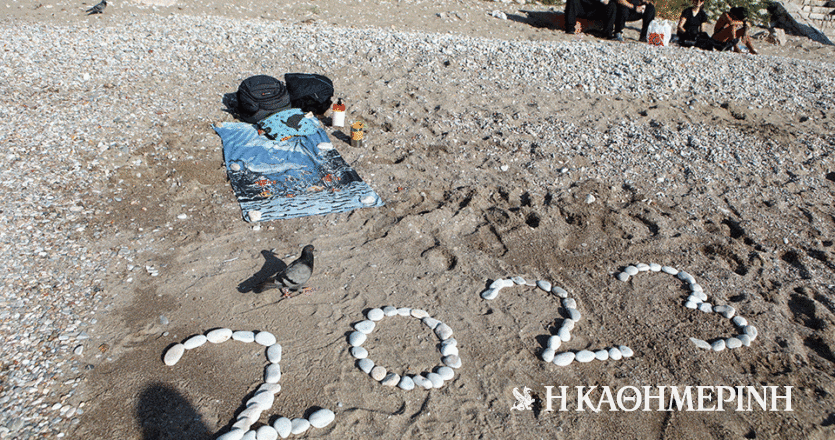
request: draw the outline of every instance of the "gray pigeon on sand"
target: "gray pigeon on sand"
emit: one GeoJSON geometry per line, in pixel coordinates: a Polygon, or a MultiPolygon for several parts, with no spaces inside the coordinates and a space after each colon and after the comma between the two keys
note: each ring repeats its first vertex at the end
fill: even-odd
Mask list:
{"type": "Polygon", "coordinates": [[[107,1],[106,0],[102,0],[101,2],[92,7],[86,11],[87,15],[98,14],[103,13],[104,10],[107,5],[107,1]]]}
{"type": "Polygon", "coordinates": [[[307,290],[304,286],[312,275],[314,263],[314,257],[313,253],[314,249],[314,245],[306,245],[303,249],[300,257],[296,260],[292,262],[284,269],[273,276],[269,277],[258,285],[258,290],[262,291],[274,288],[280,288],[285,297],[291,296],[301,290],[307,290]]]}

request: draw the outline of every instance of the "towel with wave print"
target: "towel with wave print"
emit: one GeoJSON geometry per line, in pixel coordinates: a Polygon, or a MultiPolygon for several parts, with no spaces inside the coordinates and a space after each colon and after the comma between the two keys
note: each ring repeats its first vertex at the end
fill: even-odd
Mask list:
{"type": "Polygon", "coordinates": [[[222,123],[212,127],[221,137],[228,177],[241,207],[244,219],[251,222],[275,220],[321,214],[343,212],[365,207],[377,207],[385,205],[382,200],[342,158],[332,145],[324,129],[320,127],[309,134],[274,140],[259,133],[255,125],[244,123],[222,123]]]}

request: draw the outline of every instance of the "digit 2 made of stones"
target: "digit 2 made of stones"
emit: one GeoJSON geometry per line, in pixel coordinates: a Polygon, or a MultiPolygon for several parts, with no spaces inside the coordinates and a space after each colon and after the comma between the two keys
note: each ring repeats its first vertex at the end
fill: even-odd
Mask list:
{"type": "Polygon", "coordinates": [[[246,343],[254,342],[265,347],[268,364],[265,368],[264,382],[246,402],[243,409],[238,413],[236,420],[229,431],[220,436],[215,440],[274,440],[279,437],[286,438],[291,434],[302,434],[311,427],[322,428],[330,424],[336,416],[330,409],[320,409],[311,413],[308,418],[295,418],[279,417],[270,425],[263,425],[256,429],[250,429],[261,417],[262,412],[269,410],[273,406],[275,395],[282,389],[278,383],[281,377],[280,362],[283,349],[272,333],[264,331],[255,332],[249,331],[233,331],[227,328],[210,330],[205,334],[194,335],[182,342],[169,347],[162,359],[166,365],[173,366],[181,359],[185,352],[201,346],[208,342],[217,344],[230,340],[246,343]]]}
{"type": "Polygon", "coordinates": [[[454,369],[461,368],[461,360],[458,354],[457,341],[452,337],[453,331],[448,325],[429,316],[428,312],[418,309],[387,307],[381,308],[376,308],[369,310],[366,315],[367,319],[354,324],[355,331],[348,335],[348,342],[351,346],[350,352],[357,360],[357,366],[375,380],[386,386],[397,386],[404,390],[412,390],[419,386],[425,389],[439,388],[443,386],[444,382],[454,378],[454,369]],[[375,364],[368,356],[368,351],[362,345],[376,326],[376,323],[384,318],[393,316],[412,317],[418,319],[433,331],[440,341],[439,347],[443,365],[436,367],[434,371],[416,375],[402,375],[388,371],[385,367],[375,364]]]}

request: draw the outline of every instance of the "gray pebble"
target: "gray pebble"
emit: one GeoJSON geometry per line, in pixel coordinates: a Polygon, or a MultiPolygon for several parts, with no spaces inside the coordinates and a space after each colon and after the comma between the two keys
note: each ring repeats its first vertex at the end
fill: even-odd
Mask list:
{"type": "Polygon", "coordinates": [[[581,316],[580,312],[577,309],[568,307],[565,309],[571,320],[575,321],[575,322],[580,320],[581,316]]]}
{"type": "Polygon", "coordinates": [[[400,382],[401,378],[399,374],[390,372],[380,381],[382,385],[387,386],[393,387],[397,386],[400,382]]]}
{"type": "Polygon", "coordinates": [[[568,308],[575,308],[575,310],[577,306],[576,302],[577,301],[572,298],[563,298],[562,303],[563,307],[568,308]]]}
{"type": "Polygon", "coordinates": [[[357,359],[363,359],[367,358],[368,354],[368,352],[364,347],[358,346],[355,346],[351,347],[350,352],[353,357],[357,359]]]}
{"type": "Polygon", "coordinates": [[[736,317],[732,318],[732,322],[738,327],[742,328],[748,325],[748,323],[747,319],[741,316],[734,316],[736,317]]]}
{"type": "Polygon", "coordinates": [[[553,288],[552,286],[551,292],[561,298],[566,298],[568,294],[568,292],[564,289],[563,288],[558,286],[554,286],[553,288]]]}
{"type": "Polygon", "coordinates": [[[407,376],[403,376],[398,384],[398,387],[404,390],[409,391],[414,389],[415,387],[415,383],[411,377],[407,376]]]}
{"type": "Polygon", "coordinates": [[[361,370],[367,374],[370,374],[371,370],[373,369],[375,365],[373,361],[367,358],[363,358],[358,361],[358,366],[361,370]]]}
{"type": "Polygon", "coordinates": [[[548,281],[544,280],[540,280],[536,282],[537,287],[546,292],[550,292],[552,287],[551,283],[548,281]]]}

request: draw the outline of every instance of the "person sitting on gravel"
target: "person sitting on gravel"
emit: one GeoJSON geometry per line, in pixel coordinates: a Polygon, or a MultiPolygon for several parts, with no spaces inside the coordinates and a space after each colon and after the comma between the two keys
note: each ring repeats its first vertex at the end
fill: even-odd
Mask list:
{"type": "Polygon", "coordinates": [[[612,39],[612,30],[615,24],[616,8],[616,0],[566,0],[565,9],[565,32],[568,34],[573,34],[578,31],[576,19],[581,18],[592,20],[598,20],[603,22],[603,29],[602,34],[603,38],[612,39]]]}
{"type": "Polygon", "coordinates": [[[626,22],[642,20],[642,25],[639,38],[639,41],[646,43],[649,24],[655,17],[656,10],[654,4],[644,0],[617,0],[617,8],[614,32],[615,32],[615,40],[619,41],[623,41],[622,31],[626,22]]]}
{"type": "Polygon", "coordinates": [[[696,45],[697,40],[702,40],[710,37],[703,29],[703,25],[707,20],[707,16],[703,9],[704,0],[692,0],[692,7],[685,9],[682,13],[677,28],[677,33],[679,44],[685,47],[691,47],[696,45]]]}
{"type": "Polygon", "coordinates": [[[713,39],[719,42],[732,44],[733,50],[738,53],[742,52],[739,46],[740,42],[744,43],[751,54],[758,54],[753,45],[749,32],[749,23],[747,19],[748,14],[746,9],[742,7],[734,7],[727,12],[723,13],[718,20],[714,27],[713,39]]]}

